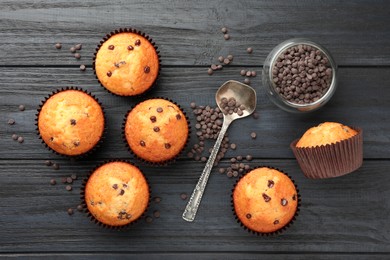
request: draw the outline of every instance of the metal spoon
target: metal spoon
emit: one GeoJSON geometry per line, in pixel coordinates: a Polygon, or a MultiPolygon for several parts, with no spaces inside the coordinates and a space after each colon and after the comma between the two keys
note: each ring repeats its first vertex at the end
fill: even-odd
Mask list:
{"type": "Polygon", "coordinates": [[[249,86],[239,82],[231,80],[229,80],[222,85],[218,90],[215,97],[218,107],[222,110],[220,105],[224,97],[228,99],[232,97],[236,99],[237,102],[245,106],[242,116],[236,113],[223,115],[223,124],[215,144],[209,158],[186,207],[183,213],[182,218],[187,221],[192,222],[195,218],[198,209],[211,171],[223,138],[229,126],[234,120],[249,116],[256,109],[256,93],[254,89],[249,86]]]}

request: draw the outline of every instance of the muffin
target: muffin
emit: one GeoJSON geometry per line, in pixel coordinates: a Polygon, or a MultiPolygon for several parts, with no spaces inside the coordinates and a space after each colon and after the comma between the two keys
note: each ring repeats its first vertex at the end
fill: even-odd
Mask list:
{"type": "Polygon", "coordinates": [[[57,153],[68,156],[77,156],[86,153],[96,146],[102,137],[104,131],[105,123],[103,110],[99,103],[91,96],[82,90],[76,89],[66,89],[53,94],[45,101],[39,110],[37,117],[37,125],[40,136],[45,144],[57,153]]]}
{"type": "Polygon", "coordinates": [[[341,176],[354,171],[362,165],[363,159],[363,143],[362,130],[358,128],[352,128],[336,122],[326,122],[314,127],[308,129],[301,138],[292,142],[290,146],[305,176],[309,178],[328,178],[341,176]]]}
{"type": "Polygon", "coordinates": [[[153,86],[158,76],[160,68],[159,56],[154,44],[148,37],[135,30],[129,29],[125,29],[107,36],[102,44],[98,46],[97,54],[95,54],[94,67],[95,73],[99,81],[106,89],[115,94],[123,96],[132,96],[141,94],[153,86]]]}
{"type": "Polygon", "coordinates": [[[175,158],[183,149],[187,142],[189,135],[189,128],[186,116],[178,106],[172,102],[161,98],[150,99],[140,103],[129,112],[125,120],[124,131],[125,138],[132,152],[139,158],[145,161],[153,163],[164,163],[175,158]]]}
{"type": "Polygon", "coordinates": [[[252,231],[261,234],[273,233],[287,226],[294,218],[298,209],[298,195],[297,190],[292,180],[286,175],[278,170],[266,167],[262,167],[253,170],[242,177],[237,183],[233,191],[233,205],[236,216],[243,226],[252,231]]]}
{"type": "Polygon", "coordinates": [[[84,191],[84,202],[92,218],[108,227],[121,227],[129,224],[141,217],[148,207],[150,194],[148,184],[144,176],[139,169],[131,164],[124,162],[117,161],[107,163],[97,168],[90,176],[85,184],[84,191]]]}

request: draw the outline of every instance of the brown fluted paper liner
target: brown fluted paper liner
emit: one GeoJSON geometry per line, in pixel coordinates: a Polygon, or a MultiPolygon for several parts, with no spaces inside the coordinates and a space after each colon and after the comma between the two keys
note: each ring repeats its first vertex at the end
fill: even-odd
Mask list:
{"type": "Polygon", "coordinates": [[[358,169],[363,164],[363,129],[350,127],[358,132],[355,136],[339,142],[331,144],[313,147],[301,148],[295,147],[299,139],[294,140],[290,145],[301,169],[305,176],[312,179],[321,179],[341,176],[352,172],[358,169]]]}

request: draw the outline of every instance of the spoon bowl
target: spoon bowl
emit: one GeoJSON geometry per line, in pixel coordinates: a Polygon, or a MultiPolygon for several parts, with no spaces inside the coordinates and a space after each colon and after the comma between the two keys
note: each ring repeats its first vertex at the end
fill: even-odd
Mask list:
{"type": "Polygon", "coordinates": [[[253,113],[256,107],[256,93],[254,89],[249,86],[237,81],[230,80],[224,83],[218,90],[215,97],[218,106],[222,112],[225,112],[223,118],[223,123],[216,142],[204,169],[198,181],[187,205],[183,213],[182,218],[191,223],[195,218],[198,209],[211,171],[219,149],[226,132],[230,124],[235,120],[248,116],[253,113]],[[237,112],[226,113],[222,105],[224,97],[225,99],[235,98],[236,104],[244,105],[245,109],[240,110],[240,116],[237,112]]]}

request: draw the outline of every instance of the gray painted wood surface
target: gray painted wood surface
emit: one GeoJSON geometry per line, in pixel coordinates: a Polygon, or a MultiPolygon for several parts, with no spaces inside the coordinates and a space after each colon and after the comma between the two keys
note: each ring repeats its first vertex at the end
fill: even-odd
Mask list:
{"type": "MultiPolygon", "coordinates": [[[[390,226],[389,221],[390,169],[390,89],[390,27],[389,4],[384,1],[357,1],[346,3],[335,1],[147,1],[141,2],[105,1],[0,1],[0,257],[49,258],[94,258],[98,259],[130,257],[138,259],[183,258],[207,259],[211,258],[288,259],[387,259],[390,253],[390,226]],[[239,73],[241,69],[257,70],[258,76],[250,79],[257,92],[259,119],[247,118],[231,126],[229,137],[239,148],[229,152],[220,164],[226,167],[231,156],[252,154],[255,158],[249,165],[267,165],[279,168],[290,174],[298,185],[302,198],[300,214],[294,224],[279,236],[257,237],[242,229],[233,217],[230,201],[231,190],[235,181],[220,174],[214,169],[195,223],[186,223],[180,218],[186,202],[180,199],[180,193],[190,194],[203,168],[204,164],[187,158],[184,152],[174,164],[158,168],[148,166],[134,160],[122,141],[121,126],[126,111],[143,99],[159,96],[170,98],[180,104],[187,113],[194,129],[195,119],[189,105],[193,100],[200,105],[214,105],[214,92],[228,79],[243,80],[239,73]],[[328,47],[339,66],[339,85],[334,97],[323,109],[308,115],[292,115],[279,110],[265,96],[260,77],[263,61],[271,49],[280,42],[291,37],[308,37],[328,47]],[[66,208],[78,206],[81,181],[95,165],[110,159],[128,159],[137,163],[149,179],[153,195],[163,198],[160,204],[152,203],[147,214],[160,210],[161,217],[148,224],[143,219],[127,230],[120,232],[103,229],[90,222],[81,212],[68,217],[66,208]],[[34,123],[36,110],[41,100],[52,91],[67,86],[77,86],[89,90],[104,104],[109,130],[102,146],[90,156],[79,160],[70,160],[46,150],[36,135],[34,123]],[[162,68],[158,86],[142,97],[132,98],[117,97],[106,92],[97,82],[91,68],[93,53],[98,42],[105,34],[117,28],[130,26],[146,32],[157,42],[162,58],[162,68]],[[303,176],[288,145],[309,127],[324,121],[337,121],[364,129],[364,165],[357,172],[340,178],[324,180],[309,180],[303,176]],[[234,54],[234,62],[210,77],[206,72],[209,65],[216,62],[219,55],[234,54]],[[69,193],[63,184],[49,185],[50,178],[60,179],[73,173],[80,176],[69,193]],[[82,43],[81,60],[75,60],[68,49],[75,43],[82,43]],[[232,39],[225,41],[219,29],[224,25],[228,28],[232,39]],[[60,163],[61,168],[56,170],[43,164],[48,159],[60,163]],[[11,137],[15,133],[25,137],[23,145],[13,141],[11,137]],[[63,50],[54,49],[55,42],[63,43],[63,50]],[[79,64],[87,64],[87,71],[80,72],[79,64]],[[12,127],[6,123],[11,117],[17,121],[12,127]],[[258,133],[255,141],[249,137],[252,131],[258,133]],[[248,46],[255,48],[252,54],[245,53],[248,46]],[[20,104],[27,106],[24,112],[17,110],[20,104]]],[[[194,130],[187,150],[197,141],[194,130]]]]}

